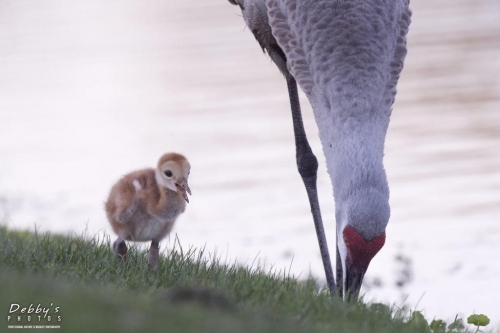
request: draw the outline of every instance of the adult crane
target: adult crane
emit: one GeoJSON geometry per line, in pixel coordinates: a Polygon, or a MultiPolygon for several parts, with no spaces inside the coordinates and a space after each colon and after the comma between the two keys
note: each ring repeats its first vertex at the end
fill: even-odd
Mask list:
{"type": "Polygon", "coordinates": [[[267,53],[285,77],[287,83],[291,107],[295,139],[297,166],[306,188],[316,229],[328,286],[331,292],[350,298],[358,292],[369,263],[385,243],[385,229],[390,217],[389,188],[383,164],[384,144],[396,91],[396,87],[406,54],[406,37],[411,18],[408,0],[229,0],[229,2],[240,7],[245,21],[263,50],[267,53]],[[297,89],[297,82],[305,93],[312,106],[334,193],[336,222],[337,287],[334,279],[317,196],[316,181],[318,163],[307,140],[303,125],[297,89]]]}

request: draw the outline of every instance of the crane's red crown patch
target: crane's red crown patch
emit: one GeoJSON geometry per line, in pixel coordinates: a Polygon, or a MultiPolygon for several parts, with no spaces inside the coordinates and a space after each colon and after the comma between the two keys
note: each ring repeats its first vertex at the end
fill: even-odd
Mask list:
{"type": "Polygon", "coordinates": [[[383,246],[385,242],[385,232],[369,241],[365,240],[363,236],[359,233],[351,226],[346,226],[348,227],[344,228],[343,235],[344,241],[348,251],[347,255],[349,260],[354,264],[358,265],[366,269],[372,259],[378,252],[383,246]]]}

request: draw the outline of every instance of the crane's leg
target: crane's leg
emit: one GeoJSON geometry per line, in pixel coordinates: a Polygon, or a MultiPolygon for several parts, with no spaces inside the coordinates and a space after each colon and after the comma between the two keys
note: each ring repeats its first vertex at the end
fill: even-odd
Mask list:
{"type": "Polygon", "coordinates": [[[308,142],[304,128],[301,113],[296,80],[290,75],[286,76],[291,107],[296,149],[296,157],[298,170],[304,183],[307,192],[315,226],[324,268],[328,287],[333,296],[336,291],[336,287],[329,253],[319,205],[316,185],[318,164],[317,160],[308,142]]]}

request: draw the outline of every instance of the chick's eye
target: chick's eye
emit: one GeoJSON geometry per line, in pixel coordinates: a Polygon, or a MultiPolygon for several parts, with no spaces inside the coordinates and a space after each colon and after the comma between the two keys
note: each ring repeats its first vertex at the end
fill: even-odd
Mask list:
{"type": "Polygon", "coordinates": [[[169,170],[167,170],[163,173],[168,177],[172,177],[172,172],[169,170]]]}

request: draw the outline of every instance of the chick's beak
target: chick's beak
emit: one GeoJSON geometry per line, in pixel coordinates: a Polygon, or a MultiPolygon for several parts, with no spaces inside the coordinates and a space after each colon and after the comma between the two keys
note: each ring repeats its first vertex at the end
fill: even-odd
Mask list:
{"type": "Polygon", "coordinates": [[[191,196],[191,191],[188,184],[186,179],[183,177],[180,181],[176,183],[177,193],[180,195],[189,203],[189,200],[187,194],[190,194],[191,196]]]}

